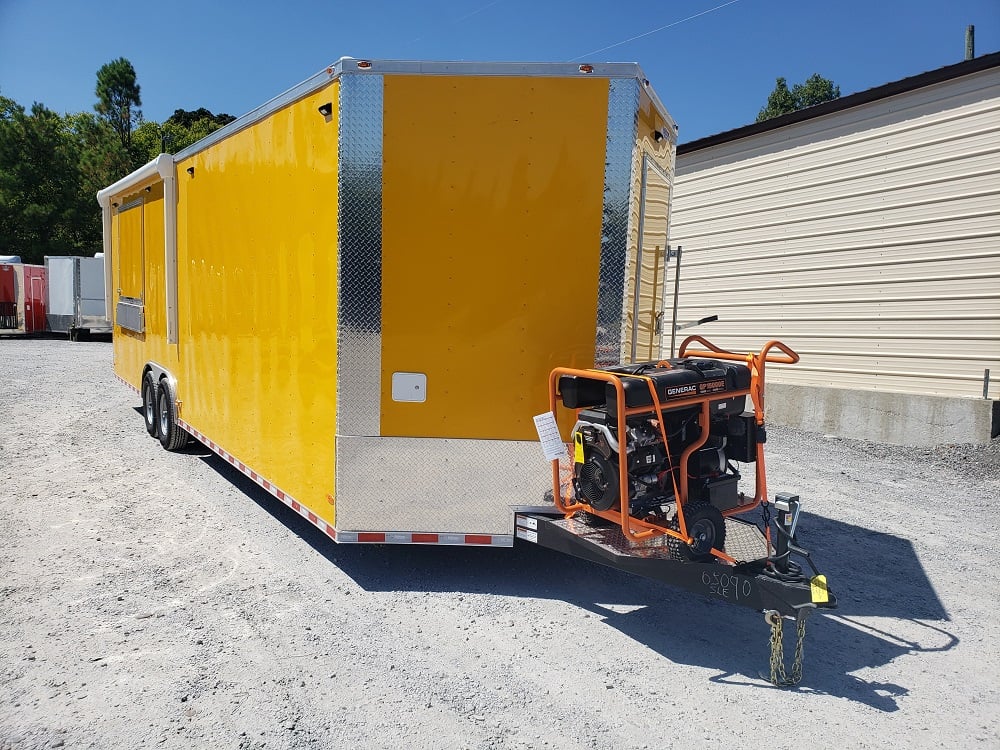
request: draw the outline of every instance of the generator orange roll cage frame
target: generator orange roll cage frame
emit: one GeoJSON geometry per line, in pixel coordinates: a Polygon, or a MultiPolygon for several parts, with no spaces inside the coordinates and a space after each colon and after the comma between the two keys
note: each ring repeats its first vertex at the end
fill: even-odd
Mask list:
{"type": "MultiPolygon", "coordinates": [[[[702,435],[682,452],[679,466],[670,468],[677,508],[677,531],[657,522],[630,516],[626,444],[627,431],[619,429],[620,448],[618,455],[620,508],[601,511],[572,498],[572,487],[562,496],[559,459],[552,460],[553,496],[557,508],[568,517],[582,510],[610,521],[620,526],[625,537],[632,542],[640,542],[659,536],[671,536],[689,545],[693,540],[688,536],[684,508],[688,501],[688,463],[690,456],[704,445],[709,436],[709,405],[719,394],[706,394],[670,401],[670,409],[699,404],[698,424],[702,435]]],[[[558,381],[563,374],[608,382],[616,389],[617,425],[624,426],[628,417],[652,414],[657,421],[664,444],[668,445],[663,416],[663,409],[653,381],[649,376],[610,372],[594,369],[585,370],[559,367],[551,371],[549,381],[550,410],[555,414],[559,400],[558,381]],[[652,399],[652,406],[627,408],[622,380],[626,377],[646,380],[652,399]]],[[[771,340],[757,353],[737,353],[720,348],[699,335],[692,335],[684,339],[679,348],[678,357],[688,356],[745,362],[750,370],[751,381],[748,389],[731,392],[728,396],[751,395],[757,426],[764,425],[764,380],[766,363],[796,364],[799,360],[799,355],[782,342],[771,340]],[[702,349],[688,348],[696,343],[706,347],[702,349]]],[[[768,501],[763,442],[758,442],[756,448],[755,491],[753,501],[722,512],[723,516],[745,513],[768,501]]],[[[733,564],[737,561],[721,550],[712,548],[712,555],[733,564]]],[[[667,361],[657,363],[659,367],[671,367],[667,361]]],[[[770,534],[768,529],[766,535],[770,546],[770,534]]]]}

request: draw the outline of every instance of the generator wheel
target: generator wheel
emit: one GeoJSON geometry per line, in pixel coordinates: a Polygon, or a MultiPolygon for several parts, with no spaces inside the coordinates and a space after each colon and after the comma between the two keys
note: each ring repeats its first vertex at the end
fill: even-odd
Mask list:
{"type": "MultiPolygon", "coordinates": [[[[706,562],[713,559],[711,552],[713,548],[721,550],[724,548],[726,532],[725,521],[720,511],[708,502],[696,501],[684,506],[687,533],[692,537],[692,544],[688,545],[673,537],[669,538],[668,545],[676,557],[699,562],[706,562]]],[[[673,530],[680,530],[676,512],[667,524],[673,530]]]]}
{"type": "Polygon", "coordinates": [[[167,451],[175,451],[183,447],[188,442],[188,434],[176,422],[176,406],[173,391],[166,379],[160,381],[157,391],[157,433],[161,444],[167,451]]]}
{"type": "Polygon", "coordinates": [[[143,377],[141,386],[142,408],[145,424],[148,434],[153,437],[157,437],[158,433],[158,429],[157,422],[158,418],[157,409],[157,388],[152,373],[148,372],[143,377]]]}

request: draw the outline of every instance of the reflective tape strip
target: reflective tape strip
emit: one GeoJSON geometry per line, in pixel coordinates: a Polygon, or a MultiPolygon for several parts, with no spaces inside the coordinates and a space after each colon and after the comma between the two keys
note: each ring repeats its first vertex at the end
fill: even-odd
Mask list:
{"type": "Polygon", "coordinates": [[[183,420],[178,418],[177,424],[196,439],[273,496],[295,511],[333,539],[337,541],[337,534],[336,529],[328,524],[286,492],[277,487],[273,482],[267,479],[228,452],[217,443],[183,420]]]}
{"type": "MultiPolygon", "coordinates": [[[[254,482],[318,528],[336,542],[344,544],[424,544],[470,546],[488,546],[509,547],[513,545],[514,535],[465,534],[460,533],[408,532],[340,531],[328,524],[300,502],[252,469],[212,440],[183,420],[178,419],[177,424],[188,433],[254,482]]],[[[114,377],[134,392],[141,395],[140,391],[115,373],[114,377]]]]}
{"type": "Polygon", "coordinates": [[[127,387],[135,393],[141,396],[140,390],[124,379],[120,377],[117,373],[113,373],[115,379],[127,387]]]}
{"type": "Polygon", "coordinates": [[[339,543],[378,544],[415,544],[453,546],[482,546],[509,547],[513,546],[514,535],[493,535],[433,532],[404,532],[338,531],[336,539],[339,543]]]}

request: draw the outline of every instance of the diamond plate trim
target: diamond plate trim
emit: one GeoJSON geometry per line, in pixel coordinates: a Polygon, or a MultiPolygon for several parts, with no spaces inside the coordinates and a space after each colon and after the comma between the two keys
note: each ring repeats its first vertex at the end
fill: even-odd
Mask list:
{"type": "Polygon", "coordinates": [[[337,528],[340,533],[355,530],[433,532],[444,534],[513,535],[516,509],[528,505],[551,507],[551,469],[536,441],[379,437],[346,437],[338,434],[336,442],[337,466],[337,528]]]}
{"type": "Polygon", "coordinates": [[[595,366],[600,367],[618,364],[620,360],[624,318],[625,274],[632,186],[633,155],[636,144],[640,85],[637,79],[611,79],[609,94],[601,249],[597,298],[597,326],[595,346],[595,366]]]}
{"type": "Polygon", "coordinates": [[[725,551],[732,557],[740,562],[748,562],[768,557],[769,552],[766,539],[760,529],[754,524],[744,520],[726,517],[725,521],[726,525],[726,538],[725,551]]]}
{"type": "Polygon", "coordinates": [[[381,363],[382,199],[383,77],[379,75],[344,75],[341,80],[339,98],[338,263],[337,432],[342,435],[377,436],[380,430],[381,363]]]}
{"type": "MultiPolygon", "coordinates": [[[[586,539],[615,553],[635,557],[666,559],[682,559],[670,550],[670,537],[663,536],[654,537],[646,541],[636,543],[627,539],[619,526],[606,525],[585,514],[579,514],[567,519],[553,519],[552,523],[565,528],[576,536],[586,539]]],[[[749,562],[767,557],[767,546],[764,536],[754,524],[737,519],[726,518],[726,542],[724,551],[739,562],[749,562]]]]}

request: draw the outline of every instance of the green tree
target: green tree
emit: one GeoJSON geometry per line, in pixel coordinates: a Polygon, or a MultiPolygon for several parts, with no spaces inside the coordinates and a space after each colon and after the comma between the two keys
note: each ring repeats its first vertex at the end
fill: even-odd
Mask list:
{"type": "Polygon", "coordinates": [[[215,115],[205,108],[201,108],[192,112],[184,110],[175,110],[174,114],[161,124],[151,121],[143,122],[133,133],[133,149],[140,164],[154,159],[161,152],[176,153],[218,129],[236,118],[226,114],[215,115]]]}
{"type": "Polygon", "coordinates": [[[72,254],[97,250],[100,243],[100,231],[94,232],[94,218],[98,213],[92,195],[87,201],[82,193],[77,146],[66,130],[64,119],[39,103],[33,104],[30,113],[12,100],[0,97],[0,248],[0,252],[21,255],[26,262],[41,263],[45,255],[72,254]]]}
{"type": "Polygon", "coordinates": [[[830,80],[815,73],[802,84],[796,84],[793,88],[792,93],[800,109],[836,99],[840,97],[840,88],[830,80]]]}
{"type": "Polygon", "coordinates": [[[97,191],[111,184],[130,172],[133,167],[133,161],[130,154],[121,144],[117,135],[105,121],[91,113],[82,112],[65,115],[64,120],[65,132],[73,143],[77,158],[77,166],[80,174],[82,197],[87,203],[88,208],[93,209],[93,219],[99,232],[99,216],[95,196],[97,191]]]}
{"type": "Polygon", "coordinates": [[[769,95],[767,101],[766,105],[759,113],[756,121],[759,122],[793,111],[797,109],[795,98],[792,93],[788,88],[785,77],[777,77],[775,87],[769,95]]]}
{"type": "Polygon", "coordinates": [[[209,120],[221,127],[235,120],[235,117],[226,113],[214,114],[208,109],[202,107],[193,111],[181,109],[176,109],[166,122],[187,128],[191,128],[195,123],[201,120],[209,120]]]}
{"type": "Polygon", "coordinates": [[[119,137],[122,146],[127,152],[131,147],[132,131],[142,121],[140,91],[135,70],[130,61],[125,58],[119,58],[99,68],[97,75],[96,94],[98,98],[95,109],[119,137]]]}
{"type": "Polygon", "coordinates": [[[840,88],[830,80],[824,78],[817,73],[812,75],[803,84],[795,84],[790,91],[785,78],[781,77],[777,78],[775,87],[769,95],[766,105],[758,114],[756,121],[759,122],[835,99],[840,97],[840,88]]]}

